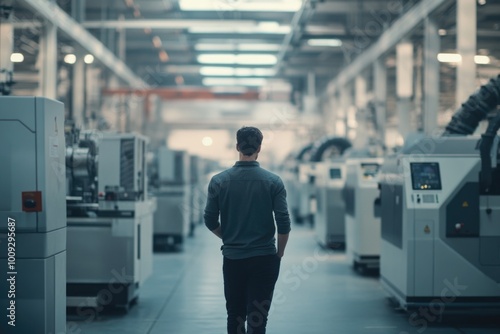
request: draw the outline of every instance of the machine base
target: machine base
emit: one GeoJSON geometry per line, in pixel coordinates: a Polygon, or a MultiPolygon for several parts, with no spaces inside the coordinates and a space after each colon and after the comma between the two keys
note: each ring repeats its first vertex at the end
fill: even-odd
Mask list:
{"type": "Polygon", "coordinates": [[[420,296],[416,297],[406,296],[398,289],[391,284],[385,277],[381,276],[380,280],[385,290],[391,295],[390,300],[396,305],[407,311],[412,311],[418,309],[432,306],[434,307],[438,307],[444,311],[442,312],[463,312],[473,310],[475,311],[489,309],[497,311],[500,311],[500,296],[493,297],[489,296],[477,296],[453,297],[444,298],[440,296],[420,296]]]}
{"type": "Polygon", "coordinates": [[[93,308],[97,310],[97,312],[114,309],[119,309],[127,312],[129,307],[137,303],[138,297],[138,283],[132,284],[108,283],[68,283],[66,287],[67,291],[67,308],[75,308],[79,309],[86,308],[93,308]]]}
{"type": "Polygon", "coordinates": [[[353,269],[362,273],[373,272],[378,271],[380,268],[380,256],[376,255],[366,256],[362,256],[356,255],[354,260],[353,263],[353,269]]]}
{"type": "Polygon", "coordinates": [[[184,239],[182,235],[174,234],[154,234],[153,239],[153,252],[158,252],[181,251],[182,249],[184,239]]]}

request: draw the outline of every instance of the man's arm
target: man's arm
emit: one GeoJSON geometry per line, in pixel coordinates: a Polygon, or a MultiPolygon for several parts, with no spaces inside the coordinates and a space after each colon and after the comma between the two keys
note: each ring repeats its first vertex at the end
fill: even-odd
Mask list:
{"type": "Polygon", "coordinates": [[[277,255],[280,257],[283,257],[288,240],[289,236],[290,228],[291,223],[287,207],[286,196],[286,191],[282,182],[279,178],[276,184],[276,193],[274,197],[273,208],[277,227],[278,235],[277,255]]]}
{"type": "Polygon", "coordinates": [[[278,232],[278,250],[277,254],[279,258],[283,257],[286,246],[288,241],[289,235],[289,233],[285,234],[279,234],[278,232]]]}
{"type": "Polygon", "coordinates": [[[204,213],[204,218],[205,224],[209,230],[213,232],[217,236],[222,239],[221,227],[219,223],[219,215],[220,211],[218,201],[218,195],[219,197],[218,188],[214,180],[212,179],[209,184],[208,189],[207,201],[204,213]]]}

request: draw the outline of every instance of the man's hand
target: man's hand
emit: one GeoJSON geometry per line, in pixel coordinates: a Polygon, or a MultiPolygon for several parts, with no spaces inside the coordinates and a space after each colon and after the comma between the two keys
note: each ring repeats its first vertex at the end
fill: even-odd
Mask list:
{"type": "Polygon", "coordinates": [[[280,259],[281,258],[284,256],[284,252],[288,241],[289,235],[289,233],[285,234],[279,234],[278,232],[278,248],[277,255],[280,259]]]}
{"type": "Polygon", "coordinates": [[[222,239],[221,225],[220,227],[220,225],[215,229],[210,231],[213,233],[221,239],[222,239]]]}

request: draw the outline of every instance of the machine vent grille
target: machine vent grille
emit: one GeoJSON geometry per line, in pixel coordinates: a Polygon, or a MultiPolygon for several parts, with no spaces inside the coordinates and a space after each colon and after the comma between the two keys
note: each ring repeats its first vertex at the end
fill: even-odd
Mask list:
{"type": "Polygon", "coordinates": [[[134,139],[121,139],[120,170],[120,183],[121,187],[123,187],[125,191],[134,191],[134,139]]]}
{"type": "Polygon", "coordinates": [[[424,194],[423,196],[422,194],[422,202],[425,203],[435,203],[435,195],[428,194],[424,194]]]}

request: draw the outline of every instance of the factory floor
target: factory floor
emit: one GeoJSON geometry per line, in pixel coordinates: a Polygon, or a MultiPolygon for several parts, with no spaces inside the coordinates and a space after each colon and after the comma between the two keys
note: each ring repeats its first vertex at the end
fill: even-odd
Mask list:
{"type": "MultiPolygon", "coordinates": [[[[361,276],[353,271],[347,263],[343,251],[322,250],[315,242],[313,231],[306,227],[293,226],[286,254],[282,261],[281,273],[275,292],[275,298],[270,316],[267,334],[328,334],[332,333],[347,334],[377,333],[386,334],[434,333],[447,334],[479,334],[500,333],[500,317],[480,315],[448,315],[440,318],[428,311],[425,316],[416,318],[395,308],[389,301],[376,275],[361,276]]],[[[84,317],[68,316],[67,334],[193,334],[197,333],[212,334],[225,334],[225,304],[223,293],[221,266],[220,241],[202,226],[198,227],[194,237],[186,241],[184,252],[159,254],[154,254],[154,273],[141,289],[139,302],[125,314],[107,314],[96,317],[89,313],[84,317]]]]}

